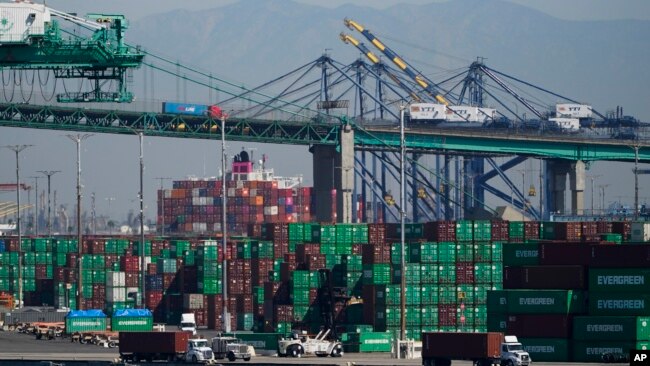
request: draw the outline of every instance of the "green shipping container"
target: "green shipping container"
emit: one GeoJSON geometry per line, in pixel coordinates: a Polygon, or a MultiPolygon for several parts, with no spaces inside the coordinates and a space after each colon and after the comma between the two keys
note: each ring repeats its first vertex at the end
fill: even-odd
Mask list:
{"type": "Polygon", "coordinates": [[[529,244],[507,243],[502,245],[503,257],[503,265],[508,266],[539,265],[539,244],[529,244]]]}
{"type": "Polygon", "coordinates": [[[437,244],[437,248],[438,262],[441,263],[456,263],[456,243],[452,242],[441,242],[437,244]]]}
{"type": "Polygon", "coordinates": [[[153,331],[153,315],[148,309],[115,309],[111,318],[111,331],[128,331],[153,331]]]}
{"type": "Polygon", "coordinates": [[[433,264],[438,262],[438,244],[434,242],[425,242],[420,244],[420,261],[423,263],[433,264]]]}
{"type": "Polygon", "coordinates": [[[650,340],[650,318],[646,317],[624,316],[578,316],[573,318],[573,338],[576,340],[610,340],[627,341],[650,340]]]}
{"type": "Polygon", "coordinates": [[[589,315],[602,315],[621,316],[625,315],[634,316],[650,316],[650,294],[646,293],[628,292],[601,292],[589,291],[589,315]]]}
{"type": "Polygon", "coordinates": [[[593,268],[589,270],[589,291],[596,291],[619,292],[631,292],[646,293],[650,292],[650,269],[644,268],[627,268],[607,269],[593,268]]]}
{"type": "Polygon", "coordinates": [[[473,222],[469,220],[460,220],[456,222],[456,240],[460,242],[461,241],[473,241],[473,222]]]}
{"type": "Polygon", "coordinates": [[[101,331],[105,331],[107,328],[107,319],[105,314],[100,310],[75,310],[68,313],[65,318],[65,323],[66,333],[69,334],[76,332],[101,331]]]}
{"type": "Polygon", "coordinates": [[[488,312],[486,316],[487,331],[492,332],[498,332],[507,333],[507,325],[508,315],[504,313],[494,313],[488,312]]]}
{"type": "Polygon", "coordinates": [[[586,312],[586,301],[584,292],[575,290],[507,290],[507,308],[509,313],[514,314],[581,314],[586,312]]]}
{"type": "Polygon", "coordinates": [[[492,313],[505,314],[508,312],[508,292],[505,290],[492,290],[487,292],[487,309],[488,313],[492,313]]]}
{"type": "Polygon", "coordinates": [[[523,347],[530,355],[533,362],[563,362],[565,363],[569,361],[569,356],[570,340],[558,338],[519,338],[518,340],[522,343],[523,347]]]}
{"type": "Polygon", "coordinates": [[[273,351],[277,351],[278,345],[278,341],[285,335],[278,333],[250,333],[239,332],[235,333],[225,333],[224,336],[230,336],[235,337],[239,339],[244,343],[253,346],[256,350],[273,351]]]}
{"type": "Polygon", "coordinates": [[[359,333],[348,333],[348,343],[344,345],[348,350],[348,352],[390,352],[394,341],[391,333],[385,332],[363,332],[359,333]]]}
{"type": "Polygon", "coordinates": [[[624,355],[628,356],[630,354],[630,350],[648,350],[649,341],[636,342],[614,341],[572,341],[572,356],[571,360],[574,362],[603,362],[603,354],[624,355]]]}

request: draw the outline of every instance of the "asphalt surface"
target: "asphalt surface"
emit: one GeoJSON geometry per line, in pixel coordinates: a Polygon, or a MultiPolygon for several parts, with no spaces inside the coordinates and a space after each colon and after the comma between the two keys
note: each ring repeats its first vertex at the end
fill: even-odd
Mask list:
{"type": "MultiPolygon", "coordinates": [[[[91,344],[84,345],[71,342],[69,338],[62,337],[51,340],[37,340],[34,335],[0,331],[0,363],[4,360],[35,360],[58,361],[88,360],[101,361],[112,361],[120,357],[117,348],[110,349],[91,344]]],[[[339,366],[364,365],[389,365],[410,366],[421,365],[421,359],[403,360],[396,360],[391,358],[390,354],[384,353],[346,353],[340,358],[324,357],[282,358],[267,356],[255,356],[249,363],[239,360],[232,363],[224,360],[218,362],[225,365],[232,364],[265,365],[287,364],[314,365],[335,365],[339,366]]],[[[597,366],[628,365],[626,364],[568,363],[532,362],[536,366],[597,366]]],[[[212,331],[200,331],[199,334],[209,339],[217,333],[212,331]]],[[[472,362],[460,361],[454,361],[453,366],[471,366],[472,362]]]]}

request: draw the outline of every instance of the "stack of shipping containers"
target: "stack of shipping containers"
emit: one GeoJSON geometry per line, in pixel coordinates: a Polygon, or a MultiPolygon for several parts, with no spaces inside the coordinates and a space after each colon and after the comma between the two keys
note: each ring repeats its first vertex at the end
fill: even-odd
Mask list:
{"type": "MultiPolygon", "coordinates": [[[[534,359],[541,361],[594,361],[604,352],[625,353],[627,349],[644,347],[649,341],[647,308],[650,244],[631,244],[632,226],[628,223],[552,223],[461,220],[406,225],[405,267],[401,265],[400,225],[392,224],[248,223],[245,236],[229,236],[224,252],[219,238],[147,238],[143,250],[134,238],[85,236],[81,248],[83,309],[99,309],[110,316],[119,310],[133,308],[139,295],[141,254],[145,264],[146,307],[153,313],[152,321],[177,324],[183,312],[194,312],[198,325],[222,330],[223,290],[227,285],[231,329],[281,334],[300,328],[315,333],[324,323],[318,291],[323,284],[320,270],[326,269],[333,287],[346,289],[332,300],[330,311],[347,351],[390,351],[390,341],[400,330],[400,282],[405,275],[405,315],[407,336],[418,339],[422,331],[497,331],[518,335],[534,359]],[[222,281],[224,268],[228,274],[227,284],[222,281]]],[[[78,245],[73,238],[23,238],[24,305],[52,305],[76,308],[78,245]]],[[[19,245],[15,237],[0,238],[0,291],[16,294],[19,245]]]]}
{"type": "Polygon", "coordinates": [[[648,323],[650,312],[646,306],[648,288],[646,284],[650,262],[650,245],[630,242],[630,223],[592,222],[541,222],[539,226],[540,239],[534,232],[523,236],[521,241],[504,245],[504,290],[490,292],[488,296],[488,330],[516,334],[533,360],[559,362],[603,362],[603,354],[619,357],[628,354],[630,349],[647,349],[649,340],[648,323]]]}

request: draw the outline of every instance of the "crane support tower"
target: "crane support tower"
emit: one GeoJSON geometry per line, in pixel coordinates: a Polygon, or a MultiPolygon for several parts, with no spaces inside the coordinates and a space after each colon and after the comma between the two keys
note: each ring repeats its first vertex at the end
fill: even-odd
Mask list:
{"type": "Polygon", "coordinates": [[[440,103],[445,105],[449,105],[449,103],[433,86],[431,82],[418,72],[399,56],[375,37],[372,33],[356,22],[348,18],[344,18],[344,24],[352,30],[356,30],[366,37],[372,44],[389,58],[404,72],[440,103]]]}
{"type": "Polygon", "coordinates": [[[124,41],[124,33],[128,26],[128,22],[123,15],[90,14],[83,18],[47,7],[43,4],[36,4],[24,1],[17,1],[10,3],[0,3],[0,68],[18,70],[52,70],[56,79],[86,79],[90,81],[90,86],[87,91],[67,92],[57,95],[57,102],[131,102],[134,95],[126,90],[127,70],[141,66],[145,54],[138,48],[127,45],[124,41]],[[113,80],[117,85],[110,88],[113,80]],[[66,21],[60,23],[56,18],[66,21]]]}

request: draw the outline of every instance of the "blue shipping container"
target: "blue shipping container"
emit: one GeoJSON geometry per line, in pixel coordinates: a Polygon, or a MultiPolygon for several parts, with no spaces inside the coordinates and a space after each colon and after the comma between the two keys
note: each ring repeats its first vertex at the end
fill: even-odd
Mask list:
{"type": "Polygon", "coordinates": [[[206,116],[208,111],[208,106],[199,104],[177,103],[163,102],[163,113],[180,114],[200,116],[206,116]]]}

